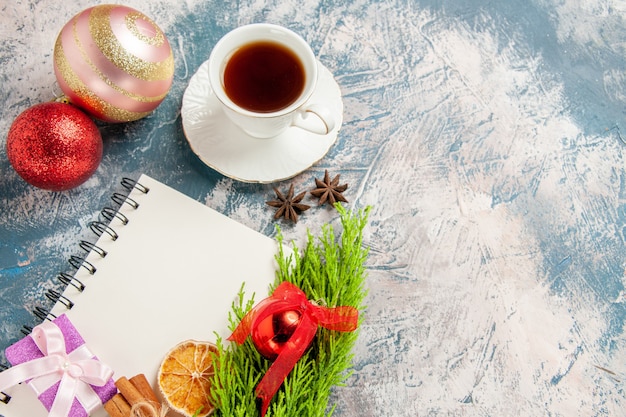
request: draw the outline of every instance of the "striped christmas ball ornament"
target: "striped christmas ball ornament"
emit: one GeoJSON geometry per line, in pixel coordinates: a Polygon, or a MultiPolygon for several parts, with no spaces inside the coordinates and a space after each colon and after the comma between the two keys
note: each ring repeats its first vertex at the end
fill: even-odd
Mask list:
{"type": "Polygon", "coordinates": [[[174,61],[170,44],[161,29],[149,18],[139,11],[126,6],[105,4],[89,8],[76,15],[63,27],[56,40],[54,51],[54,68],[56,77],[61,89],[69,101],[97,119],[108,122],[127,122],[141,119],[154,111],[167,95],[173,81],[174,61]]]}

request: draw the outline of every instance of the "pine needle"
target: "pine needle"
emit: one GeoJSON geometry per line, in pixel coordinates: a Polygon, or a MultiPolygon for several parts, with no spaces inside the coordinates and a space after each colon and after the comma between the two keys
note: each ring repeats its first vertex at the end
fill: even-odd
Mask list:
{"type": "MultiPolygon", "coordinates": [[[[309,299],[330,307],[346,305],[356,307],[361,314],[366,307],[362,304],[367,293],[364,286],[366,273],[365,266],[368,250],[363,243],[363,232],[370,211],[369,207],[356,213],[347,212],[338,202],[335,206],[340,215],[342,229],[339,237],[329,223],[323,226],[319,238],[308,232],[305,246],[301,252],[294,242],[290,251],[286,250],[282,235],[278,228],[279,251],[276,258],[278,265],[277,277],[274,288],[281,282],[288,281],[303,289],[309,299]]],[[[353,332],[343,332],[331,331],[320,327],[311,347],[298,362],[272,401],[266,417],[290,417],[297,415],[316,417],[331,416],[335,406],[328,403],[333,386],[343,385],[349,376],[352,365],[352,349],[358,336],[358,329],[353,332]]],[[[228,344],[218,337],[217,343],[219,354],[215,356],[216,370],[210,395],[216,408],[213,415],[219,417],[248,417],[260,415],[254,390],[271,364],[258,353],[249,337],[243,345],[228,344]]],[[[247,301],[243,285],[237,302],[233,303],[229,318],[230,331],[235,329],[241,319],[257,302],[252,299],[247,301]]],[[[363,319],[360,313],[359,322],[363,319]]]]}

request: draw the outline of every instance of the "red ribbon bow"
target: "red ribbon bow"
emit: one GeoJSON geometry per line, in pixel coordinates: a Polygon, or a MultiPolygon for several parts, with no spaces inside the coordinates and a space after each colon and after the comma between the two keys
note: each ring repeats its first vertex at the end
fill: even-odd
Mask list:
{"type": "Polygon", "coordinates": [[[342,306],[331,308],[316,305],[308,300],[305,293],[292,283],[283,282],[275,290],[271,296],[263,300],[242,318],[240,323],[228,340],[240,344],[244,343],[247,337],[261,323],[267,318],[280,313],[294,310],[300,314],[300,319],[292,335],[285,343],[283,348],[256,388],[257,397],[262,400],[261,416],[265,416],[269,403],[297,362],[308,348],[316,333],[318,325],[330,330],[346,332],[356,330],[358,323],[358,310],[350,306],[342,306]]]}

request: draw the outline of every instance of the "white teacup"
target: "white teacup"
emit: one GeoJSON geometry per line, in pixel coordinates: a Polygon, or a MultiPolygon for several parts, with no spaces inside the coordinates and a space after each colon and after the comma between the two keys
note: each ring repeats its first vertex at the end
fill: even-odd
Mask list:
{"type": "Polygon", "coordinates": [[[320,135],[328,134],[335,126],[337,118],[327,105],[320,103],[313,103],[309,100],[315,90],[318,76],[318,65],[312,49],[299,35],[284,27],[271,24],[260,23],[241,26],[228,33],[217,42],[209,57],[209,81],[212,89],[230,120],[251,136],[259,138],[273,138],[292,125],[320,135]],[[237,61],[242,62],[239,72],[235,71],[237,61]],[[291,64],[279,65],[274,64],[285,61],[291,64]],[[258,48],[274,48],[275,45],[279,50],[268,49],[264,50],[258,48]],[[246,62],[245,58],[253,61],[246,62]],[[261,82],[255,78],[262,78],[261,82]],[[256,94],[249,93],[256,90],[256,94]]]}

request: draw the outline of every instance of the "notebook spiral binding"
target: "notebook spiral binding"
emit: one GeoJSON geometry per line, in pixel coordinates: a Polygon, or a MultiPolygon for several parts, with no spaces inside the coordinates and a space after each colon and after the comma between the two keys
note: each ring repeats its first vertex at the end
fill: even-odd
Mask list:
{"type": "MultiPolygon", "coordinates": [[[[125,225],[130,221],[125,215],[119,212],[119,208],[124,204],[128,204],[134,209],[138,209],[139,203],[127,196],[134,188],[145,194],[149,193],[149,188],[130,178],[125,177],[119,182],[125,190],[125,194],[116,192],[111,195],[111,199],[116,206],[106,206],[101,209],[97,220],[91,222],[88,227],[98,238],[106,233],[112,240],[116,240],[119,235],[110,225],[111,221],[116,218],[125,225]]],[[[84,268],[92,275],[97,274],[97,268],[85,258],[92,252],[103,258],[107,256],[107,252],[91,241],[81,240],[78,245],[84,252],[80,255],[73,255],[67,260],[74,270],[84,268]]],[[[79,280],[72,274],[61,272],[55,277],[64,287],[71,285],[81,292],[86,288],[85,284],[79,280]]],[[[45,292],[45,296],[54,303],[61,303],[69,309],[73,308],[74,302],[63,295],[59,290],[50,289],[45,292]]],[[[47,310],[38,306],[32,313],[41,321],[57,318],[47,310]]],[[[21,332],[29,335],[33,328],[24,325],[21,332]]]]}
{"type": "MultiPolygon", "coordinates": [[[[0,402],[5,403],[3,404],[8,404],[11,398],[12,397],[3,392],[0,392],[0,402]]],[[[7,369],[9,368],[5,365],[0,363],[0,372],[7,369]]]]}
{"type": "MultiPolygon", "coordinates": [[[[119,235],[109,224],[116,218],[125,226],[130,220],[123,214],[119,212],[119,208],[125,204],[129,205],[134,209],[138,208],[139,204],[128,196],[132,190],[136,189],[145,194],[149,193],[149,188],[128,177],[123,177],[120,183],[127,193],[113,193],[110,198],[117,207],[104,206],[99,213],[99,218],[89,224],[89,228],[98,238],[107,233],[112,240],[116,240],[119,235]]],[[[80,255],[72,255],[67,261],[76,271],[82,268],[86,269],[93,276],[97,271],[96,267],[85,259],[92,251],[104,259],[108,253],[94,243],[82,239],[78,245],[84,252],[80,255]]],[[[45,296],[54,304],[61,303],[69,310],[74,306],[74,302],[63,295],[62,291],[50,289],[45,292],[45,296]]],[[[72,274],[62,272],[57,275],[56,279],[65,287],[71,285],[81,292],[87,287],[72,274]]],[[[32,312],[39,321],[52,320],[57,317],[44,307],[36,307],[32,312]]],[[[0,402],[8,404],[11,398],[8,394],[0,391],[0,402]]],[[[28,335],[34,330],[31,326],[23,325],[21,331],[24,335],[28,335]]],[[[6,364],[0,363],[0,371],[9,368],[6,364]]]]}

